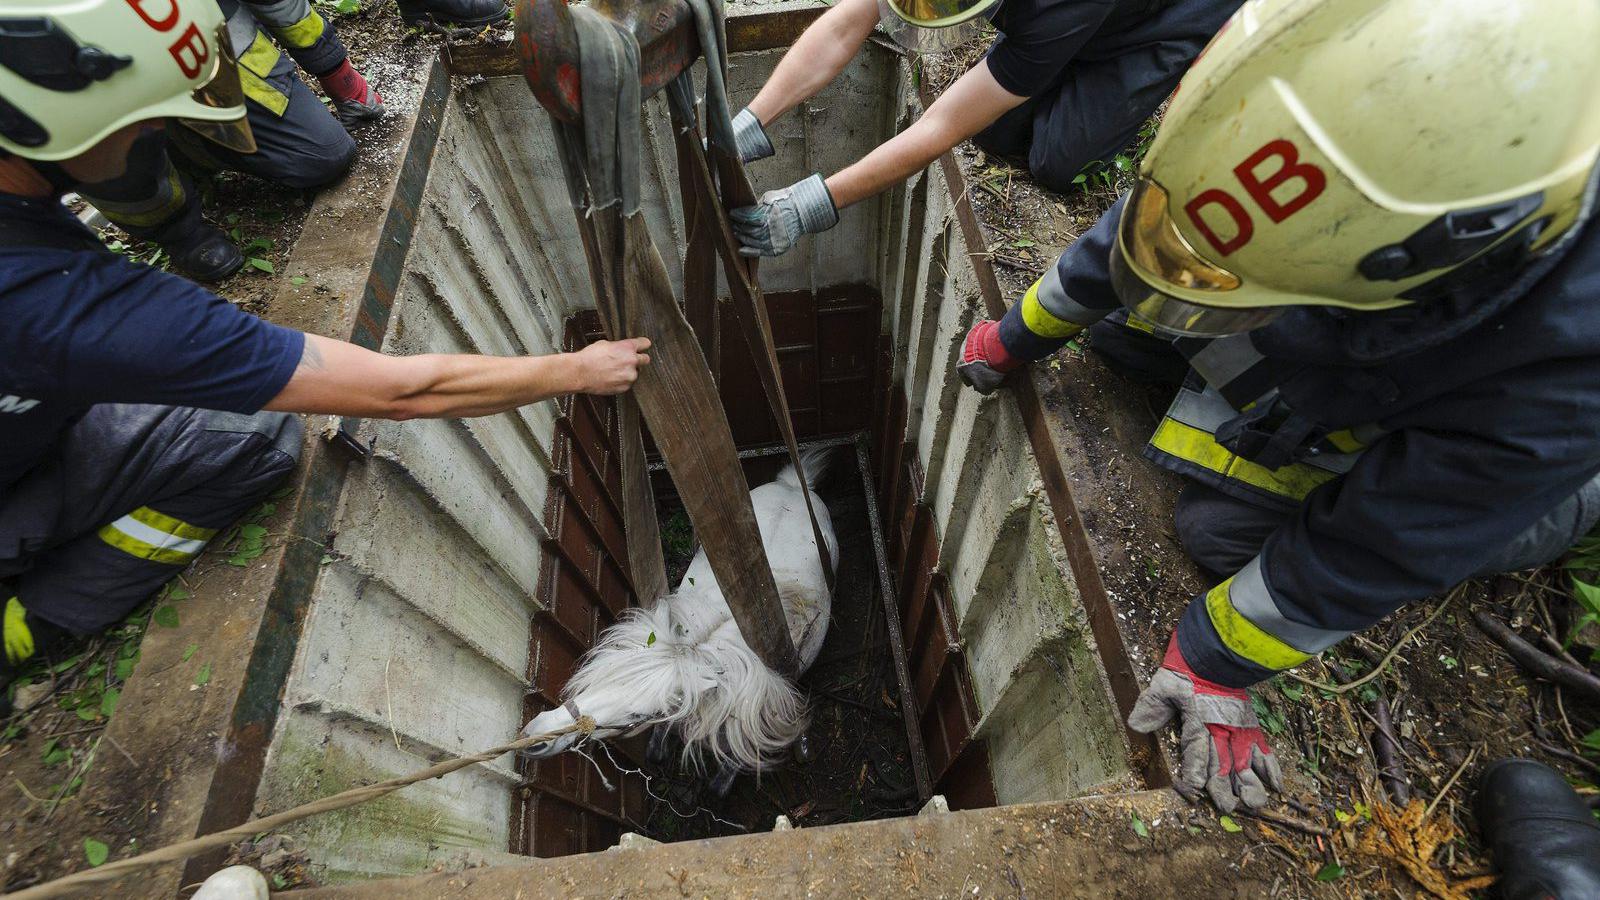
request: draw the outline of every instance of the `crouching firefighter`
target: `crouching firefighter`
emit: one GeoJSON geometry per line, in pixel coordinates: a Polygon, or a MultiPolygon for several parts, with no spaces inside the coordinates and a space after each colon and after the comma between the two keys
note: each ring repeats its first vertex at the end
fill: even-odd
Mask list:
{"type": "Polygon", "coordinates": [[[293,468],[302,441],[298,411],[387,418],[474,416],[500,412],[567,392],[618,393],[633,382],[649,341],[599,342],[577,353],[533,357],[434,355],[396,357],[266,323],[188,281],[112,254],[59,203],[66,188],[119,175],[143,137],[166,122],[248,153],[253,141],[222,15],[214,0],[167,0],[160,20],[126,0],[92,0],[66,5],[38,0],[0,10],[0,251],[0,619],[0,692],[26,665],[71,637],[92,634],[118,621],[195,557],[218,531],[256,503],[293,468]],[[21,58],[56,61],[56,69],[19,74],[10,62],[21,58]]]}
{"type": "Polygon", "coordinates": [[[1407,603],[1432,596],[1471,576],[1538,565],[1553,559],[1594,525],[1600,511],[1600,229],[1592,221],[1600,138],[1600,6],[1588,0],[1453,3],[1447,17],[1425,0],[1260,0],[1238,12],[1184,79],[1133,187],[997,322],[981,321],[966,335],[958,365],[965,382],[987,394],[1019,365],[1046,357],[1081,331],[1114,368],[1182,384],[1145,450],[1151,461],[1187,477],[1176,507],[1176,531],[1191,556],[1223,581],[1190,602],[1129,725],[1145,732],[1182,722],[1182,785],[1208,792],[1222,810],[1263,805],[1280,776],[1244,689],[1306,660],[1407,603]]]}
{"type": "MultiPolygon", "coordinates": [[[[306,0],[216,0],[226,18],[230,50],[237,62],[255,148],[248,152],[207,141],[182,129],[150,131],[132,150],[126,170],[112,179],[79,185],[76,190],[119,227],[136,237],[162,246],[179,272],[202,281],[218,281],[241,269],[245,256],[226,234],[202,221],[200,197],[188,172],[239,171],[291,188],[312,189],[334,182],[348,170],[358,149],[348,130],[378,120],[384,112],[380,96],[353,66],[332,24],[306,0]],[[332,114],[296,73],[297,66],[316,78],[332,104],[332,114]]],[[[166,3],[132,2],[145,20],[160,22],[166,3]]]]}

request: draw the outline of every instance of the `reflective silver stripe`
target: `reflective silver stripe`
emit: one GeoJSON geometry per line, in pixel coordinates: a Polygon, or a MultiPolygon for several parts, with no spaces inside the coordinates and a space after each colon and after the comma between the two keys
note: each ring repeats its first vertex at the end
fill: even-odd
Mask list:
{"type": "Polygon", "coordinates": [[[129,514],[110,523],[110,527],[129,537],[160,550],[167,550],[192,556],[199,553],[206,545],[207,540],[187,539],[161,531],[135,519],[129,514]]]}
{"type": "MultiPolygon", "coordinates": [[[[1165,416],[1213,435],[1222,424],[1238,416],[1239,412],[1211,385],[1207,384],[1202,392],[1187,388],[1179,389],[1165,416]]],[[[1322,452],[1304,456],[1295,463],[1338,474],[1348,473],[1353,467],[1360,453],[1342,453],[1322,452]]],[[[1276,392],[1275,388],[1256,402],[1270,403],[1276,392]]]]}
{"type": "Polygon", "coordinates": [[[1041,306],[1052,315],[1061,320],[1086,327],[1097,323],[1107,315],[1110,310],[1089,308],[1075,301],[1068,296],[1062,284],[1059,272],[1060,260],[1056,264],[1051,266],[1040,280],[1036,296],[1041,306]]]}
{"type": "Polygon", "coordinates": [[[1255,349],[1248,333],[1241,333],[1211,340],[1207,345],[1190,359],[1190,364],[1209,384],[1223,388],[1266,358],[1255,349]]]}
{"type": "Polygon", "coordinates": [[[1296,649],[1309,654],[1319,653],[1347,637],[1350,632],[1325,630],[1287,619],[1279,610],[1266,584],[1258,555],[1235,575],[1229,586],[1229,601],[1235,610],[1259,628],[1296,649]]]}

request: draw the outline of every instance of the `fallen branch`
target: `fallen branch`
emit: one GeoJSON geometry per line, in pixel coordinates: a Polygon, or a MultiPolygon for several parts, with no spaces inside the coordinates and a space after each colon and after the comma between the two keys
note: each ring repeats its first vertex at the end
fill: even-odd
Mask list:
{"type": "Polygon", "coordinates": [[[1284,673],[1293,679],[1313,688],[1333,694],[1342,694],[1357,689],[1377,677],[1400,652],[1411,639],[1439,616],[1464,589],[1465,582],[1449,593],[1422,622],[1405,633],[1371,671],[1359,678],[1343,684],[1332,685],[1306,678],[1290,671],[1284,673]]]}
{"type": "Polygon", "coordinates": [[[438,778],[474,764],[485,762],[574,731],[587,735],[595,731],[596,723],[586,715],[573,724],[549,733],[527,737],[471,755],[448,760],[406,776],[352,789],[275,814],[251,820],[232,828],[184,841],[37,885],[5,896],[14,900],[42,900],[72,896],[88,886],[110,883],[141,870],[177,861],[251,837],[315,815],[360,804],[422,781],[438,778]]]}
{"type": "Polygon", "coordinates": [[[1437,807],[1477,755],[1481,747],[1474,747],[1424,810],[1422,821],[1426,822],[1437,807]]]}
{"type": "Polygon", "coordinates": [[[1328,828],[1292,817],[1263,810],[1251,810],[1240,807],[1231,814],[1240,817],[1249,818],[1293,829],[1310,835],[1322,837],[1331,837],[1331,832],[1328,828]]]}
{"type": "Polygon", "coordinates": [[[1485,611],[1480,610],[1473,613],[1474,620],[1480,629],[1503,648],[1522,667],[1539,678],[1582,692],[1595,702],[1600,702],[1600,679],[1587,671],[1575,668],[1551,656],[1519,636],[1506,624],[1485,611]]]}
{"type": "Polygon", "coordinates": [[[1403,808],[1410,803],[1410,786],[1400,754],[1399,738],[1394,734],[1391,712],[1387,698],[1381,692],[1372,705],[1371,715],[1376,728],[1372,738],[1374,757],[1379,766],[1379,776],[1395,806],[1403,808]]]}

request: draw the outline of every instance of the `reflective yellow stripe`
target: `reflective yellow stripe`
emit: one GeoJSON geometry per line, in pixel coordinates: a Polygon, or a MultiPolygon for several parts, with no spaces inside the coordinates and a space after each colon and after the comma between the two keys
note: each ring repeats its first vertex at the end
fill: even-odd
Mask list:
{"type": "Polygon", "coordinates": [[[148,507],[141,507],[128,514],[131,518],[166,534],[185,539],[207,541],[217,533],[217,529],[194,526],[174,517],[159,512],[148,507]]]}
{"type": "Polygon", "coordinates": [[[1129,315],[1124,324],[1126,327],[1149,334],[1154,335],[1154,327],[1149,323],[1133,315],[1129,315]]]}
{"type": "Polygon", "coordinates": [[[262,32],[258,31],[252,44],[239,58],[239,74],[243,91],[246,96],[279,116],[283,115],[289,103],[288,96],[265,80],[281,56],[281,51],[262,32]]]}
{"type": "Polygon", "coordinates": [[[107,544],[137,558],[172,565],[185,565],[203,549],[205,542],[215,535],[216,530],[194,526],[146,507],[141,508],[101,528],[97,535],[107,544]]]}
{"type": "Polygon", "coordinates": [[[33,656],[35,647],[34,641],[26,622],[26,610],[17,597],[13,596],[6,603],[3,620],[3,636],[4,652],[9,663],[15,667],[33,656]]]}
{"type": "Polygon", "coordinates": [[[321,38],[325,30],[325,22],[313,8],[306,17],[291,25],[275,29],[277,36],[290,46],[299,49],[309,48],[321,38]]]}
{"type": "Polygon", "coordinates": [[[1043,338],[1056,339],[1070,338],[1083,330],[1083,326],[1062,320],[1051,313],[1042,306],[1037,296],[1042,279],[1033,284],[1024,295],[1022,302],[1022,315],[1025,325],[1031,333],[1043,338]]]}
{"type": "Polygon", "coordinates": [[[1272,470],[1238,456],[1216,442],[1212,434],[1169,417],[1163,420],[1149,443],[1158,450],[1188,461],[1224,476],[1299,501],[1321,484],[1336,477],[1335,473],[1302,464],[1293,464],[1272,470]]]}
{"type": "Polygon", "coordinates": [[[1365,449],[1366,445],[1356,438],[1350,429],[1341,429],[1327,434],[1325,439],[1334,446],[1340,453],[1355,453],[1365,449]]]}
{"type": "Polygon", "coordinates": [[[1206,597],[1206,607],[1209,617],[1223,644],[1236,654],[1267,669],[1281,670],[1291,668],[1308,660],[1310,655],[1294,648],[1255,625],[1236,610],[1229,599],[1231,578],[1210,590],[1206,597]]]}

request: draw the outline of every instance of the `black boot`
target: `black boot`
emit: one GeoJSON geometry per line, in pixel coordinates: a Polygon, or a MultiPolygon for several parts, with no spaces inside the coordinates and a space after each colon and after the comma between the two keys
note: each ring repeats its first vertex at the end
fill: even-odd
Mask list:
{"type": "Polygon", "coordinates": [[[205,224],[201,224],[182,234],[160,242],[171,258],[172,266],[194,280],[209,283],[223,280],[238,271],[244,263],[244,256],[238,248],[221,230],[205,224]]]}
{"type": "Polygon", "coordinates": [[[406,25],[428,28],[452,27],[478,29],[505,21],[509,16],[509,10],[503,0],[396,0],[403,21],[406,25]]]}
{"type": "Polygon", "coordinates": [[[1600,897],[1600,827],[1587,805],[1556,770],[1528,759],[1504,759],[1490,766],[1483,776],[1476,803],[1479,822],[1501,877],[1496,887],[1504,900],[1530,900],[1548,898],[1571,900],[1600,897]]]}

